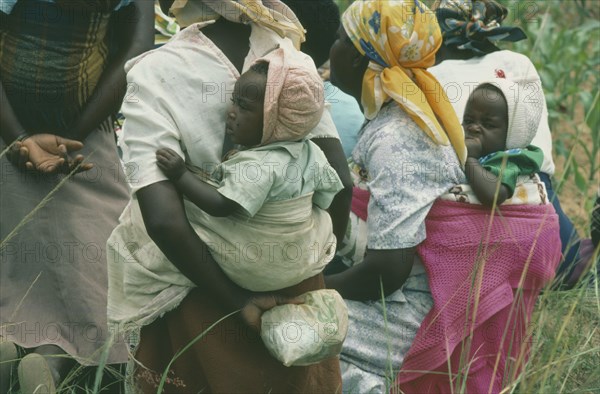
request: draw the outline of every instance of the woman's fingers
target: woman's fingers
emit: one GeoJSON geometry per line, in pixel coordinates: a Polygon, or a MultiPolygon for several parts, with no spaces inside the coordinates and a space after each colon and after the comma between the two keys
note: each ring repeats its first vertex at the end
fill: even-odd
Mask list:
{"type": "Polygon", "coordinates": [[[262,314],[276,306],[288,304],[303,304],[304,302],[300,297],[286,297],[272,294],[270,295],[263,295],[254,297],[242,308],[241,313],[242,318],[246,323],[249,326],[260,332],[262,314]]]}
{"type": "Polygon", "coordinates": [[[19,168],[27,168],[32,167],[29,169],[33,168],[33,164],[29,160],[29,152],[27,148],[23,146],[19,143],[18,152],[18,164],[19,168]],[[29,162],[30,166],[27,165],[29,162]]]}
{"type": "Polygon", "coordinates": [[[64,146],[65,152],[70,152],[79,150],[83,148],[83,143],[79,141],[65,138],[58,136],[56,136],[56,141],[57,145],[62,146],[64,146]]]}
{"type": "Polygon", "coordinates": [[[276,299],[277,305],[292,304],[293,304],[297,305],[305,303],[303,299],[299,297],[290,297],[276,296],[276,299]]]}
{"type": "Polygon", "coordinates": [[[85,158],[83,155],[79,154],[77,155],[76,155],[72,162],[70,166],[70,170],[77,169],[76,171],[77,173],[82,172],[88,171],[94,167],[93,163],[84,163],[85,158]]]}
{"type": "Polygon", "coordinates": [[[37,165],[36,169],[40,172],[48,174],[57,172],[61,169],[64,168],[65,160],[64,158],[59,158],[52,160],[53,159],[46,160],[42,162],[37,165]]]}

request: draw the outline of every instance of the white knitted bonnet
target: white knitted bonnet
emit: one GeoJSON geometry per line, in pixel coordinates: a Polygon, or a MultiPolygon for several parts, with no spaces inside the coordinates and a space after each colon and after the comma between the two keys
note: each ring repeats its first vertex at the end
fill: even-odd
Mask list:
{"type": "Polygon", "coordinates": [[[506,142],[506,149],[524,148],[528,146],[536,135],[539,125],[544,104],[542,87],[540,82],[535,81],[531,81],[522,84],[502,78],[497,78],[485,82],[479,85],[491,85],[496,87],[501,91],[504,96],[508,106],[508,126],[506,142]]]}

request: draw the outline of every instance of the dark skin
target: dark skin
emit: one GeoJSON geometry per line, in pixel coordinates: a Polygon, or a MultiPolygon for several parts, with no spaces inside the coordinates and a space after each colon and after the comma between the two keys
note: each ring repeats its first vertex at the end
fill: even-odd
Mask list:
{"type": "MultiPolygon", "coordinates": [[[[316,138],[312,140],[324,153],[329,163],[337,173],[344,187],[335,197],[328,211],[332,219],[333,231],[337,239],[341,240],[345,236],[349,215],[353,186],[346,160],[340,140],[335,138],[316,138]]],[[[203,33],[221,49],[238,71],[242,70],[245,57],[249,49],[248,39],[250,32],[250,26],[234,23],[221,18],[215,23],[203,28],[203,33]]],[[[160,5],[163,12],[167,13],[174,0],[159,0],[160,5]]],[[[300,15],[300,22],[303,23],[302,17],[311,17],[307,15],[300,15]]],[[[266,6],[270,6],[269,1],[262,1],[266,6]]],[[[232,144],[226,137],[226,143],[232,144]]],[[[315,59],[317,63],[322,59],[315,59]]]]}
{"type": "MultiPolygon", "coordinates": [[[[152,48],[154,35],[153,30],[154,11],[152,2],[136,1],[116,15],[126,13],[128,22],[120,25],[121,31],[116,36],[121,37],[120,50],[106,67],[99,81],[97,91],[93,94],[94,99],[87,102],[79,118],[71,127],[79,139],[83,139],[103,121],[118,110],[126,89],[126,81],[123,66],[127,60],[143,52],[152,48]]],[[[26,130],[16,116],[0,81],[0,135],[7,145],[12,145],[8,157],[17,168],[44,173],[67,173],[73,170],[85,171],[93,167],[91,163],[83,163],[84,157],[80,155],[71,154],[83,148],[83,144],[78,141],[43,132],[45,130],[26,130]],[[36,133],[19,142],[14,140],[24,133],[36,133]]],[[[59,356],[66,354],[60,347],[53,345],[44,345],[33,349],[34,352],[45,356],[55,382],[61,382],[75,362],[71,358],[59,356]]]]}
{"type": "Polygon", "coordinates": [[[236,202],[225,197],[219,193],[215,187],[206,183],[187,169],[183,160],[176,152],[168,148],[163,148],[156,151],[157,165],[183,195],[201,209],[212,216],[219,217],[229,216],[241,207],[236,202]]]}
{"type": "MultiPolygon", "coordinates": [[[[226,123],[226,134],[231,138],[233,143],[249,147],[257,146],[261,143],[262,137],[265,87],[266,83],[266,76],[250,70],[240,76],[236,83],[232,97],[232,102],[227,111],[228,115],[226,123]]],[[[156,151],[157,165],[163,172],[176,186],[179,191],[198,207],[212,216],[221,217],[230,215],[242,207],[236,202],[225,197],[214,187],[204,182],[186,168],[184,160],[173,150],[167,148],[156,151]]]]}
{"type": "Polygon", "coordinates": [[[478,159],[491,153],[505,150],[508,125],[508,109],[506,101],[500,91],[488,85],[476,89],[470,97],[466,106],[463,121],[463,127],[465,131],[465,141],[468,152],[468,156],[465,167],[466,176],[476,195],[482,204],[489,207],[502,204],[510,196],[508,187],[500,183],[500,178],[482,167],[478,159]]]}
{"type": "MultiPolygon", "coordinates": [[[[345,299],[360,300],[375,300],[381,298],[382,292],[386,296],[398,290],[405,282],[411,272],[415,251],[415,247],[402,249],[382,250],[368,249],[363,261],[340,273],[325,277],[327,287],[337,290],[345,299]]],[[[359,52],[349,40],[344,29],[340,26],[337,39],[330,51],[331,80],[333,84],[348,94],[352,95],[360,105],[362,90],[362,80],[368,65],[368,59],[359,52]]]]}
{"type": "MultiPolygon", "coordinates": [[[[85,105],[79,117],[70,128],[71,134],[76,135],[78,140],[83,140],[104,120],[118,111],[127,88],[124,67],[126,61],[152,48],[154,35],[153,31],[154,9],[147,1],[136,1],[112,17],[127,22],[114,24],[115,28],[122,29],[115,36],[120,38],[119,51],[111,60],[102,74],[95,91],[85,105]]],[[[45,173],[61,172],[66,174],[78,166],[80,170],[88,170],[93,167],[91,163],[81,165],[84,159],[82,155],[73,156],[69,153],[79,150],[83,147],[82,142],[46,133],[41,130],[25,130],[15,115],[2,86],[0,86],[2,103],[1,108],[0,134],[6,144],[10,145],[19,136],[24,133],[37,133],[20,142],[15,142],[11,148],[10,160],[21,170],[35,170],[45,173]]]]}
{"type": "MultiPolygon", "coordinates": [[[[225,275],[211,255],[207,246],[197,235],[188,221],[181,196],[172,181],[164,181],[152,184],[139,190],[136,194],[148,234],[170,261],[187,277],[199,287],[214,295],[227,311],[242,310],[242,318],[247,325],[259,329],[262,312],[275,306],[280,302],[288,301],[274,294],[264,294],[254,293],[240,287],[234,283],[225,275]]],[[[216,44],[238,70],[242,69],[244,57],[239,54],[248,52],[250,27],[245,25],[230,22],[222,19],[204,29],[204,34],[216,44]]]]}
{"type": "MultiPolygon", "coordinates": [[[[257,329],[260,327],[260,317],[264,311],[282,303],[299,301],[287,298],[274,293],[256,293],[243,289],[228,279],[211,256],[205,243],[201,241],[188,222],[181,197],[173,183],[169,181],[155,183],[141,189],[136,193],[140,206],[146,229],[149,235],[170,261],[185,275],[198,286],[214,296],[226,311],[242,310],[241,317],[246,324],[257,329]]],[[[203,32],[225,55],[239,72],[242,68],[244,59],[249,49],[250,26],[229,22],[221,17],[217,22],[204,28],[203,32]]],[[[330,210],[334,227],[342,236],[346,226],[351,198],[351,182],[340,140],[323,138],[313,140],[324,152],[333,168],[337,170],[340,177],[347,187],[344,193],[339,192],[331,205],[336,205],[338,211],[330,210]]]]}

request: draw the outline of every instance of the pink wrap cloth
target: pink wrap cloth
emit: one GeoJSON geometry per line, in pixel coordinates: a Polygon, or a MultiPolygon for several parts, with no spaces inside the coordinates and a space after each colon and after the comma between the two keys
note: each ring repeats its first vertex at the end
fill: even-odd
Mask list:
{"type": "Polygon", "coordinates": [[[300,140],[307,136],[310,132],[320,121],[324,108],[324,90],[323,83],[313,64],[308,64],[305,58],[301,57],[282,48],[278,48],[255,62],[269,62],[264,105],[263,135],[261,145],[267,144],[279,141],[295,141],[300,140]]]}
{"type": "Polygon", "coordinates": [[[405,393],[497,393],[515,378],[527,360],[529,347],[526,329],[540,290],[552,280],[561,255],[558,219],[552,205],[521,205],[501,206],[492,217],[490,208],[457,202],[437,200],[428,215],[426,221],[427,238],[417,249],[426,269],[435,305],[422,323],[391,392],[399,390],[405,393]]]}
{"type": "Polygon", "coordinates": [[[351,204],[351,211],[364,221],[367,221],[368,213],[368,204],[370,199],[370,195],[369,191],[354,186],[353,188],[351,204]]]}

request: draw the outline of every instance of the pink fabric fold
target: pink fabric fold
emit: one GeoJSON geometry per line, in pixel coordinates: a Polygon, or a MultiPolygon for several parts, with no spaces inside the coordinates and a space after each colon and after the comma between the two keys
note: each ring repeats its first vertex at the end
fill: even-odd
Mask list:
{"type": "Polygon", "coordinates": [[[353,187],[352,197],[351,204],[351,211],[364,221],[366,221],[368,216],[368,205],[370,197],[370,194],[368,190],[364,190],[357,187],[353,187]]]}
{"type": "Polygon", "coordinates": [[[558,218],[552,205],[522,205],[502,206],[492,217],[490,208],[456,202],[437,200],[428,215],[426,221],[427,238],[417,249],[426,269],[434,304],[419,330],[397,378],[397,385],[392,391],[399,389],[406,393],[447,393],[454,392],[483,393],[497,393],[518,375],[528,357],[529,345],[526,331],[539,291],[552,280],[561,256],[558,218]]]}

